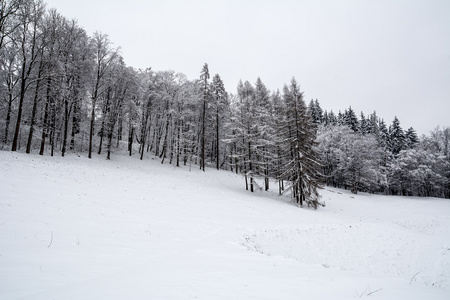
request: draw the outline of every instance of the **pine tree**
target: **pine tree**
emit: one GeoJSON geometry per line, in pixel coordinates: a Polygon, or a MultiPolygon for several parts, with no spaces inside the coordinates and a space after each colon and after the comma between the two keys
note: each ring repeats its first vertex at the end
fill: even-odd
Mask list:
{"type": "Polygon", "coordinates": [[[308,109],[313,121],[313,123],[318,124],[320,124],[324,122],[324,114],[322,109],[320,106],[318,99],[314,100],[312,98],[309,104],[308,109]]]}
{"type": "Polygon", "coordinates": [[[412,149],[415,148],[419,141],[416,131],[411,127],[406,131],[405,135],[406,141],[406,146],[408,149],[412,149]]]}
{"type": "Polygon", "coordinates": [[[378,142],[381,148],[388,150],[389,148],[388,143],[389,145],[389,132],[385,122],[383,121],[385,120],[380,120],[378,126],[379,131],[378,142]]]}
{"type": "Polygon", "coordinates": [[[351,107],[350,106],[348,110],[345,110],[344,117],[344,124],[348,126],[355,132],[358,132],[360,127],[359,122],[356,116],[356,115],[351,107]]]}
{"type": "Polygon", "coordinates": [[[374,112],[374,113],[369,116],[367,122],[368,120],[368,132],[378,138],[379,134],[378,122],[378,118],[375,111],[374,112]]]}
{"type": "Polygon", "coordinates": [[[370,120],[365,118],[364,114],[365,113],[361,112],[359,124],[359,129],[358,131],[363,135],[369,134],[371,131],[370,124],[370,120]]]}
{"type": "Polygon", "coordinates": [[[406,145],[406,139],[405,134],[403,130],[400,125],[400,123],[397,117],[395,117],[392,124],[389,128],[389,139],[388,146],[390,150],[395,156],[398,155],[401,150],[405,149],[406,145]]]}
{"type": "Polygon", "coordinates": [[[282,146],[283,155],[287,162],[283,167],[283,172],[280,176],[289,183],[287,190],[290,190],[295,203],[302,206],[304,202],[315,208],[320,205],[324,205],[319,201],[319,195],[317,189],[321,187],[320,179],[321,175],[320,171],[321,167],[319,163],[319,155],[316,149],[315,135],[315,131],[312,120],[307,113],[306,105],[303,99],[303,93],[301,93],[295,80],[293,77],[289,88],[285,85],[283,98],[286,106],[286,117],[278,133],[282,138],[281,142],[282,146]]]}
{"type": "Polygon", "coordinates": [[[332,110],[331,110],[329,114],[328,112],[328,123],[332,126],[336,126],[338,123],[338,119],[332,110]]]}

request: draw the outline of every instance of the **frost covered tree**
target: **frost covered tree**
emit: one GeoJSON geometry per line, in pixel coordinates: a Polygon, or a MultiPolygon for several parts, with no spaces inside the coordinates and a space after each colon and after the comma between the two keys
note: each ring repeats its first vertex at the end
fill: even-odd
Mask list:
{"type": "Polygon", "coordinates": [[[9,36],[13,33],[15,28],[20,24],[14,23],[15,15],[19,9],[20,5],[22,5],[24,1],[16,0],[0,0],[0,54],[3,48],[6,43],[11,42],[7,40],[9,36]]]}
{"type": "Polygon", "coordinates": [[[38,65],[38,60],[42,53],[43,47],[43,33],[41,27],[42,22],[45,11],[45,7],[42,1],[36,0],[38,1],[28,1],[19,7],[17,14],[17,19],[19,23],[12,34],[15,40],[18,44],[17,51],[19,51],[19,68],[20,86],[18,94],[18,106],[17,117],[13,141],[11,150],[16,151],[18,147],[20,130],[22,121],[24,103],[32,81],[36,79],[35,71],[38,65]]]}
{"type": "Polygon", "coordinates": [[[345,110],[343,117],[343,124],[348,126],[350,128],[355,132],[358,132],[360,127],[358,119],[355,113],[351,107],[351,106],[347,109],[349,110],[345,110]]]}
{"type": "Polygon", "coordinates": [[[60,57],[61,65],[61,78],[60,86],[62,86],[61,105],[62,106],[63,116],[61,120],[63,133],[61,153],[63,157],[67,149],[67,143],[69,135],[69,131],[70,121],[72,121],[72,127],[70,144],[70,148],[74,150],[75,144],[75,135],[79,133],[81,102],[87,92],[88,82],[91,76],[89,64],[91,63],[90,57],[92,53],[89,44],[89,40],[86,32],[77,25],[76,21],[63,20],[62,32],[62,37],[59,42],[63,45],[60,48],[61,53],[60,57]]]}
{"type": "Polygon", "coordinates": [[[366,118],[363,112],[361,112],[360,116],[359,125],[359,129],[358,131],[363,135],[365,135],[371,133],[371,126],[370,120],[366,118]]]}
{"type": "Polygon", "coordinates": [[[313,100],[312,98],[309,104],[308,109],[311,115],[312,119],[315,124],[319,124],[324,122],[324,114],[322,109],[320,106],[318,99],[313,100]]]}
{"type": "Polygon", "coordinates": [[[295,203],[301,206],[305,203],[309,206],[316,208],[322,205],[318,191],[321,186],[321,168],[319,154],[316,148],[316,138],[312,120],[307,112],[307,108],[303,98],[303,94],[300,90],[296,81],[293,77],[289,87],[285,86],[283,90],[283,99],[285,103],[286,111],[286,116],[277,132],[281,136],[280,144],[281,142],[282,155],[286,161],[282,168],[281,178],[285,180],[288,184],[286,190],[290,190],[295,203]]]}
{"type": "Polygon", "coordinates": [[[440,197],[448,197],[448,178],[445,173],[450,170],[450,162],[440,155],[429,150],[421,149],[409,149],[400,152],[396,159],[391,162],[389,178],[391,193],[394,194],[409,196],[420,196],[429,197],[433,196],[440,197]]]}
{"type": "Polygon", "coordinates": [[[112,67],[114,62],[118,57],[118,50],[111,47],[111,42],[106,34],[95,32],[92,41],[94,52],[95,62],[94,79],[92,80],[91,93],[91,109],[90,124],[89,139],[88,158],[92,157],[92,153],[94,134],[94,129],[96,117],[97,102],[102,95],[108,90],[107,80],[107,72],[109,72],[112,67]]]}
{"type": "Polygon", "coordinates": [[[202,110],[201,115],[202,113],[201,124],[201,144],[200,165],[200,169],[205,170],[205,163],[206,155],[205,157],[206,137],[207,133],[206,132],[206,124],[207,112],[208,104],[210,96],[210,89],[209,80],[210,76],[207,63],[205,63],[201,72],[200,79],[201,79],[202,99],[202,110]]]}
{"type": "Polygon", "coordinates": [[[406,139],[405,134],[403,130],[400,125],[400,122],[397,117],[395,117],[392,123],[393,124],[389,126],[389,131],[388,146],[390,150],[394,155],[398,155],[399,154],[401,150],[405,149],[406,145],[406,139]]]}
{"type": "Polygon", "coordinates": [[[346,126],[336,126],[332,128],[321,128],[318,136],[319,148],[322,155],[322,161],[327,182],[327,184],[342,188],[349,189],[355,194],[359,191],[372,192],[378,192],[386,187],[386,179],[384,169],[381,163],[383,157],[383,153],[374,136],[366,135],[362,135],[354,132],[346,126]]]}
{"type": "Polygon", "coordinates": [[[212,102],[211,100],[212,120],[212,124],[215,129],[214,144],[215,152],[214,154],[216,162],[216,169],[219,170],[220,169],[221,149],[221,138],[225,121],[224,118],[227,112],[229,104],[228,103],[228,96],[225,90],[222,80],[218,74],[215,74],[212,81],[211,86],[212,102]]]}
{"type": "Polygon", "coordinates": [[[255,107],[254,103],[255,95],[255,89],[247,80],[243,84],[241,80],[238,85],[238,89],[237,94],[238,100],[234,103],[237,108],[233,122],[234,125],[233,130],[234,132],[233,139],[237,147],[235,156],[236,155],[238,159],[239,165],[236,166],[244,173],[246,189],[253,192],[255,183],[254,178],[257,159],[255,151],[257,145],[256,141],[257,133],[255,107]]]}
{"type": "Polygon", "coordinates": [[[415,148],[419,141],[419,139],[415,130],[411,127],[405,132],[405,138],[406,148],[411,149],[415,148]]]}
{"type": "Polygon", "coordinates": [[[265,191],[269,190],[269,183],[270,161],[272,160],[274,132],[273,111],[270,96],[271,98],[270,92],[258,76],[255,86],[255,95],[254,104],[255,122],[256,126],[255,131],[255,152],[256,157],[255,164],[255,175],[258,177],[263,178],[264,182],[264,189],[265,191]]]}

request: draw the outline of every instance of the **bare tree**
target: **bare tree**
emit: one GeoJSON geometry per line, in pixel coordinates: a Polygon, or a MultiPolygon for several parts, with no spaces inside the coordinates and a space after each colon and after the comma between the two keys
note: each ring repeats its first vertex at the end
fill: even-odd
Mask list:
{"type": "Polygon", "coordinates": [[[91,114],[90,125],[89,142],[88,157],[91,158],[92,148],[93,144],[94,128],[96,116],[96,107],[99,96],[103,94],[107,90],[107,86],[105,78],[106,73],[110,70],[112,64],[118,55],[118,49],[111,49],[111,43],[107,35],[95,31],[92,41],[95,54],[95,72],[91,94],[91,114]]]}
{"type": "Polygon", "coordinates": [[[42,1],[38,0],[39,1],[30,1],[21,6],[17,12],[18,16],[19,25],[16,29],[15,34],[17,34],[17,42],[19,46],[19,53],[21,61],[20,76],[20,83],[19,102],[16,125],[12,147],[11,151],[16,151],[18,146],[18,141],[22,116],[23,105],[26,93],[32,81],[32,72],[36,66],[38,57],[39,57],[42,51],[42,46],[41,33],[39,26],[45,12],[45,7],[42,1]]]}
{"type": "Polygon", "coordinates": [[[23,1],[17,0],[5,1],[7,0],[0,0],[0,52],[3,47],[6,39],[6,38],[12,34],[18,25],[18,23],[14,23],[12,22],[16,13],[19,9],[20,5],[23,1]]]}

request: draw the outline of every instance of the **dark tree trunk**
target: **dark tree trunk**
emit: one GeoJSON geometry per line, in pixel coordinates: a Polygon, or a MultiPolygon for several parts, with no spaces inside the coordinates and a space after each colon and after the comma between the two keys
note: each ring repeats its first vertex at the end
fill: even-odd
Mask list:
{"type": "Polygon", "coordinates": [[[132,146],[133,142],[134,128],[133,126],[129,126],[131,127],[129,131],[128,144],[129,157],[130,156],[132,156],[132,146]]]}
{"type": "Polygon", "coordinates": [[[34,98],[32,112],[30,123],[30,126],[28,139],[27,143],[26,152],[28,155],[31,151],[31,149],[32,139],[34,131],[34,127],[36,115],[38,99],[38,97],[39,81],[38,81],[34,98]]]}
{"type": "Polygon", "coordinates": [[[122,139],[123,125],[123,120],[122,113],[120,110],[119,115],[118,121],[117,136],[117,147],[119,147],[119,141],[123,140],[122,139]]]}
{"type": "Polygon", "coordinates": [[[217,109],[216,116],[216,167],[218,171],[220,169],[219,162],[220,151],[219,150],[219,109],[217,109]]]}
{"type": "Polygon", "coordinates": [[[95,113],[96,98],[93,98],[92,100],[92,104],[91,117],[90,124],[89,143],[88,154],[88,158],[92,158],[92,152],[94,127],[95,113]]]}
{"type": "Polygon", "coordinates": [[[11,116],[12,108],[12,94],[9,94],[9,98],[7,111],[5,129],[5,134],[3,139],[3,143],[6,144],[7,144],[8,140],[9,128],[11,116]]]}
{"type": "Polygon", "coordinates": [[[107,160],[111,159],[110,158],[111,147],[112,143],[112,139],[114,127],[114,124],[112,124],[110,130],[108,130],[108,134],[107,139],[108,137],[107,152],[107,160]]]}
{"type": "Polygon", "coordinates": [[[68,133],[68,127],[71,110],[71,107],[73,103],[72,101],[69,105],[69,102],[66,98],[64,101],[64,123],[63,136],[62,155],[64,157],[66,150],[67,139],[68,133]]]}
{"type": "Polygon", "coordinates": [[[26,80],[25,73],[26,61],[25,59],[22,65],[22,73],[20,90],[19,103],[15,132],[11,151],[16,151],[17,149],[19,134],[21,122],[23,106],[24,98],[25,98],[26,86],[26,80]]]}
{"type": "Polygon", "coordinates": [[[203,107],[202,118],[202,127],[201,146],[201,160],[200,169],[204,171],[205,171],[205,128],[206,110],[206,95],[204,95],[203,107]]]}
{"type": "Polygon", "coordinates": [[[79,122],[78,115],[79,111],[78,104],[76,101],[73,106],[72,126],[71,134],[70,149],[73,150],[75,149],[75,135],[79,133],[79,122]]]}
{"type": "Polygon", "coordinates": [[[51,127],[50,125],[51,131],[50,137],[51,151],[51,156],[54,156],[55,141],[56,135],[56,104],[54,100],[54,98],[51,104],[51,127]]]}
{"type": "Polygon", "coordinates": [[[107,114],[109,110],[109,108],[110,102],[109,104],[110,98],[109,100],[110,94],[110,89],[108,89],[108,94],[106,98],[106,102],[104,107],[102,111],[103,115],[100,132],[100,141],[99,146],[98,153],[100,156],[102,149],[103,140],[105,129],[105,121],[107,118],[107,114]]]}
{"type": "Polygon", "coordinates": [[[26,151],[28,154],[31,152],[32,136],[33,138],[35,120],[36,118],[37,105],[39,101],[38,100],[40,86],[42,73],[43,69],[43,61],[42,59],[39,65],[38,78],[38,80],[37,78],[35,93],[33,101],[32,116],[31,116],[29,133],[26,151]]]}
{"type": "Polygon", "coordinates": [[[42,132],[41,145],[39,154],[43,156],[45,145],[45,141],[47,133],[48,125],[48,116],[49,104],[51,100],[50,92],[51,90],[51,78],[48,78],[47,83],[46,100],[44,112],[43,127],[42,132]]]}

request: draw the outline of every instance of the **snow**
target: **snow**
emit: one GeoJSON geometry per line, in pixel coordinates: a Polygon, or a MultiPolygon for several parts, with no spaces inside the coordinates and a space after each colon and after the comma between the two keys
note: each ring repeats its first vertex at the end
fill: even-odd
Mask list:
{"type": "Polygon", "coordinates": [[[375,299],[450,299],[450,201],[445,199],[400,197],[360,194],[354,195],[346,191],[328,188],[321,191],[326,207],[315,210],[291,205],[286,197],[260,191],[253,193],[245,191],[244,178],[230,172],[211,169],[201,172],[197,166],[176,168],[148,157],[141,161],[136,157],[115,154],[110,162],[99,156],[89,159],[72,154],[64,158],[33,155],[0,151],[0,299],[297,299],[355,299],[368,297],[375,299]]]}

